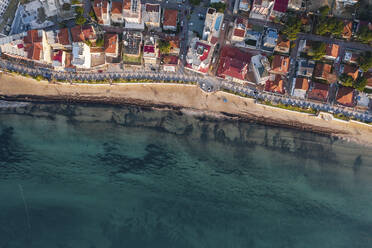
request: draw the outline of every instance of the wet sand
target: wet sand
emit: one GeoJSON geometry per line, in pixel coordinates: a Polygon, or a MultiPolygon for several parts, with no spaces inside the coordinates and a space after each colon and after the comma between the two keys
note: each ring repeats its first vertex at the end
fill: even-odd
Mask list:
{"type": "Polygon", "coordinates": [[[229,118],[239,118],[277,126],[290,127],[320,133],[327,134],[362,144],[372,146],[372,126],[351,122],[345,122],[334,120],[325,120],[311,115],[255,104],[253,99],[245,98],[223,92],[205,93],[196,86],[190,85],[160,84],[151,84],[147,83],[141,84],[99,85],[90,84],[82,85],[72,85],[63,83],[59,84],[53,84],[43,81],[39,82],[35,80],[19,76],[2,74],[0,81],[0,95],[3,99],[12,100],[47,101],[88,102],[94,102],[114,104],[130,104],[160,108],[183,109],[189,112],[203,112],[212,115],[223,116],[229,118]]]}

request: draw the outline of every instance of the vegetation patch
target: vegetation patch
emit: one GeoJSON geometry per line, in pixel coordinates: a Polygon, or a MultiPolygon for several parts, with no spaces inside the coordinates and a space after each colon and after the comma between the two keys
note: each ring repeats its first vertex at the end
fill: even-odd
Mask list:
{"type": "Polygon", "coordinates": [[[315,115],[318,114],[318,111],[314,109],[310,108],[303,108],[296,106],[289,105],[280,103],[274,104],[270,101],[264,101],[260,100],[259,102],[262,104],[274,107],[276,107],[288,110],[304,113],[313,114],[315,115]]]}

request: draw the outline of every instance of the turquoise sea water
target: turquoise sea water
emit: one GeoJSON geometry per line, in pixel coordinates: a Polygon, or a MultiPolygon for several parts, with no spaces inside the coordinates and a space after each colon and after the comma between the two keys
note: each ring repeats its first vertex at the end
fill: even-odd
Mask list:
{"type": "Polygon", "coordinates": [[[25,107],[0,108],[0,248],[58,248],[181,247],[292,247],[297,248],[348,247],[372,247],[372,149],[305,132],[236,121],[216,120],[210,117],[186,115],[182,112],[156,111],[134,107],[112,107],[54,104],[30,104],[25,107]]]}

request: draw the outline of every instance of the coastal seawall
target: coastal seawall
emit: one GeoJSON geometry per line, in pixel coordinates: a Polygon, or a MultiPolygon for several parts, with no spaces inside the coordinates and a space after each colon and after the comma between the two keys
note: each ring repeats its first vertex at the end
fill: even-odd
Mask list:
{"type": "Polygon", "coordinates": [[[325,120],[316,116],[262,105],[255,103],[253,99],[240,97],[235,95],[223,92],[205,93],[196,86],[192,85],[184,85],[147,83],[102,85],[86,84],[72,85],[64,83],[60,83],[52,84],[45,81],[37,81],[32,79],[14,75],[2,74],[0,80],[0,95],[3,99],[12,100],[43,101],[88,102],[92,102],[114,104],[130,104],[151,107],[178,109],[186,109],[195,110],[199,113],[207,113],[211,115],[223,116],[229,118],[238,118],[278,126],[295,128],[330,135],[363,144],[372,146],[372,127],[354,122],[339,122],[335,120],[325,120]]]}

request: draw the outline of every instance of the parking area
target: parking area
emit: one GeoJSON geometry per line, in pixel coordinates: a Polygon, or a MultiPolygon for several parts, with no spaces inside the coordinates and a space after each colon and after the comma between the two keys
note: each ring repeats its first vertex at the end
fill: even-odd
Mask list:
{"type": "Polygon", "coordinates": [[[202,6],[202,3],[201,6],[193,8],[193,10],[191,10],[191,13],[188,24],[189,24],[189,31],[197,32],[200,38],[202,35],[207,8],[202,6]]]}

